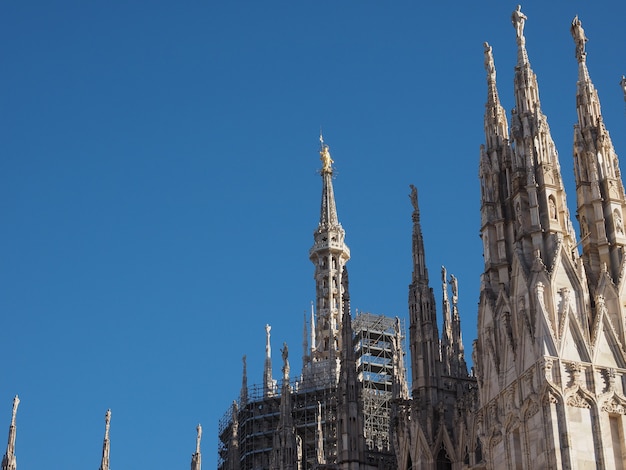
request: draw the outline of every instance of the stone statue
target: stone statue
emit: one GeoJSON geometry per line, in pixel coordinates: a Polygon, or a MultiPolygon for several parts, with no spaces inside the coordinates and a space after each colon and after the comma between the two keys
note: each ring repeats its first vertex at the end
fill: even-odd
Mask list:
{"type": "Polygon", "coordinates": [[[450,276],[450,281],[452,288],[453,301],[456,303],[456,299],[458,298],[458,282],[457,278],[453,275],[450,276]]]}
{"type": "Polygon", "coordinates": [[[290,367],[288,359],[288,347],[286,342],[283,343],[283,347],[281,350],[283,362],[283,369],[282,367],[283,375],[283,380],[288,383],[290,370],[290,367]]]}
{"type": "Polygon", "coordinates": [[[196,449],[196,453],[199,454],[200,452],[200,445],[202,434],[202,427],[199,423],[196,429],[197,430],[196,449]]]}
{"type": "Polygon", "coordinates": [[[585,53],[585,43],[589,40],[585,35],[584,29],[582,28],[582,24],[578,17],[579,16],[575,16],[572,22],[570,30],[576,44],[576,55],[578,60],[581,60],[585,53]]]}
{"type": "Polygon", "coordinates": [[[444,265],[443,267],[442,265],[441,269],[442,283],[445,284],[446,284],[447,280],[447,271],[444,265]]]}
{"type": "Polygon", "coordinates": [[[624,234],[623,225],[623,221],[621,216],[618,210],[615,210],[614,213],[615,225],[618,233],[622,235],[624,234]]]}
{"type": "Polygon", "coordinates": [[[557,220],[558,218],[557,208],[554,200],[551,196],[548,201],[549,207],[549,212],[551,219],[557,220]]]}
{"type": "Polygon", "coordinates": [[[513,24],[516,29],[516,35],[518,39],[522,39],[524,30],[525,22],[527,18],[521,11],[521,5],[518,5],[516,9],[513,13],[511,19],[513,24]]]}
{"type": "Polygon", "coordinates": [[[285,365],[288,359],[288,347],[286,342],[284,343],[283,344],[283,348],[281,349],[283,362],[285,365]]]}
{"type": "Polygon", "coordinates": [[[492,52],[492,48],[486,41],[483,45],[485,58],[484,65],[489,77],[489,80],[495,82],[496,74],[493,56],[492,52]]]}
{"type": "Polygon", "coordinates": [[[417,194],[417,190],[416,187],[412,184],[410,184],[411,192],[409,196],[411,200],[414,210],[418,210],[417,194]]]}
{"type": "Polygon", "coordinates": [[[271,351],[270,336],[271,326],[267,323],[265,327],[266,333],[266,357],[271,357],[271,351]]]}
{"type": "Polygon", "coordinates": [[[18,407],[20,402],[18,395],[17,394],[14,398],[13,402],[12,417],[12,424],[15,425],[16,416],[18,407]]]}
{"type": "Polygon", "coordinates": [[[620,87],[621,85],[624,95],[624,99],[626,102],[626,76],[623,75],[620,82],[620,87]]]}

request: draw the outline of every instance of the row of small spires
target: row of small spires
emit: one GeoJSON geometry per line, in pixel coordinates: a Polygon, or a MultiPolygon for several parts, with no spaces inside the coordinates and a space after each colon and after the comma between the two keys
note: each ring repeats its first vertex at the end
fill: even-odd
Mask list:
{"type": "MultiPolygon", "coordinates": [[[[2,460],[1,470],[17,470],[15,450],[16,434],[16,421],[17,409],[20,402],[19,397],[16,395],[13,400],[13,406],[11,422],[9,430],[8,442],[6,451],[2,460]]],[[[110,408],[105,415],[105,431],[101,463],[98,470],[110,470],[109,462],[110,450],[110,440],[109,435],[111,416],[110,408]]],[[[200,445],[202,433],[202,428],[199,423],[197,427],[196,450],[192,455],[191,466],[191,470],[201,470],[201,458],[200,445]]]]}

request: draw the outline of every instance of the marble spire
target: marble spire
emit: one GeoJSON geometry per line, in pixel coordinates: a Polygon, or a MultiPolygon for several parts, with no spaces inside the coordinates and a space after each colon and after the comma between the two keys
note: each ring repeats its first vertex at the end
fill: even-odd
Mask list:
{"type": "Polygon", "coordinates": [[[105,433],[103,442],[103,446],[101,464],[99,470],[109,470],[110,460],[110,441],[109,437],[111,414],[110,408],[105,415],[105,433]]]}
{"type": "Polygon", "coordinates": [[[12,418],[9,430],[7,448],[3,458],[2,463],[1,470],[16,470],[16,458],[15,454],[16,434],[16,417],[17,411],[20,401],[18,396],[16,395],[13,400],[12,418]]]}
{"type": "Polygon", "coordinates": [[[322,193],[320,215],[318,226],[314,233],[314,243],[309,252],[309,257],[315,268],[314,278],[316,283],[316,309],[317,315],[315,323],[315,338],[311,345],[312,353],[312,362],[327,361],[334,364],[337,353],[341,348],[341,338],[339,334],[342,316],[341,285],[343,268],[350,257],[350,252],[345,242],[345,232],[338,219],[332,180],[333,176],[333,161],[331,157],[329,148],[320,134],[320,158],[322,165],[320,172],[322,179],[322,193]]]}
{"type": "Polygon", "coordinates": [[[192,454],[191,466],[191,470],[201,470],[201,452],[200,448],[202,433],[202,427],[199,423],[196,429],[197,433],[196,440],[196,449],[194,454],[192,454]]]}
{"type": "Polygon", "coordinates": [[[263,387],[264,395],[265,397],[274,395],[274,382],[272,374],[271,347],[270,334],[271,330],[271,326],[267,323],[265,327],[266,334],[265,359],[264,366],[263,387]]]}
{"type": "Polygon", "coordinates": [[[575,44],[575,52],[578,63],[578,73],[576,103],[578,121],[574,127],[574,161],[577,192],[577,211],[581,230],[582,256],[587,272],[587,278],[593,294],[602,273],[605,268],[613,282],[617,282],[621,272],[626,244],[626,237],[623,218],[626,211],[626,200],[619,167],[619,161],[608,132],[603,121],[599,97],[589,75],[586,62],[587,56],[586,48],[587,38],[580,20],[577,16],[573,19],[570,30],[575,44]]]}

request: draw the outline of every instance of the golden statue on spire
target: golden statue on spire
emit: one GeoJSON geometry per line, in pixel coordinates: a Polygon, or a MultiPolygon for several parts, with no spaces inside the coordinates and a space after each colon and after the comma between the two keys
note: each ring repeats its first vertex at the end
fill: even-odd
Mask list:
{"type": "Polygon", "coordinates": [[[321,170],[323,174],[327,172],[332,173],[332,163],[334,163],[331,157],[329,150],[329,146],[324,143],[322,134],[320,132],[320,141],[321,145],[320,154],[320,159],[322,162],[322,168],[321,170]]]}

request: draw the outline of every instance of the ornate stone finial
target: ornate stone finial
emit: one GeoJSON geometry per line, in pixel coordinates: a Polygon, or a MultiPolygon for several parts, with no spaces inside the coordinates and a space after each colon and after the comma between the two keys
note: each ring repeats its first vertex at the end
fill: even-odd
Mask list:
{"type": "Polygon", "coordinates": [[[521,11],[521,5],[518,5],[516,9],[512,14],[511,20],[516,30],[516,36],[518,41],[524,41],[524,30],[525,22],[527,18],[521,11]]]}
{"type": "Polygon", "coordinates": [[[410,184],[411,192],[409,196],[411,200],[412,205],[415,211],[418,211],[418,198],[417,191],[416,187],[412,184],[410,184]]]}
{"type": "Polygon", "coordinates": [[[12,426],[15,426],[16,422],[16,417],[17,411],[20,401],[18,395],[16,395],[13,400],[12,418],[11,423],[12,426]]]}
{"type": "Polygon", "coordinates": [[[198,424],[196,428],[197,432],[196,443],[196,453],[199,454],[200,452],[200,446],[202,434],[202,428],[201,424],[198,424]]]}
{"type": "Polygon", "coordinates": [[[324,143],[323,137],[320,132],[320,159],[322,162],[322,166],[321,173],[332,173],[332,163],[334,163],[331,157],[329,150],[329,146],[324,143]]]}
{"type": "Polygon", "coordinates": [[[103,443],[103,447],[101,464],[99,470],[109,470],[110,458],[110,442],[109,435],[111,415],[111,411],[112,410],[108,409],[105,415],[105,434],[103,443]]]}
{"type": "Polygon", "coordinates": [[[626,102],[626,76],[622,75],[622,77],[620,81],[620,85],[622,88],[624,95],[624,99],[626,102]]]}
{"type": "Polygon", "coordinates": [[[578,61],[580,62],[585,60],[586,53],[585,50],[585,43],[589,40],[586,36],[581,22],[577,16],[575,16],[572,22],[570,30],[571,33],[576,45],[576,56],[578,61]]]}
{"type": "Polygon", "coordinates": [[[108,409],[105,415],[105,439],[107,439],[109,438],[109,434],[111,417],[111,411],[112,410],[108,409]]]}

